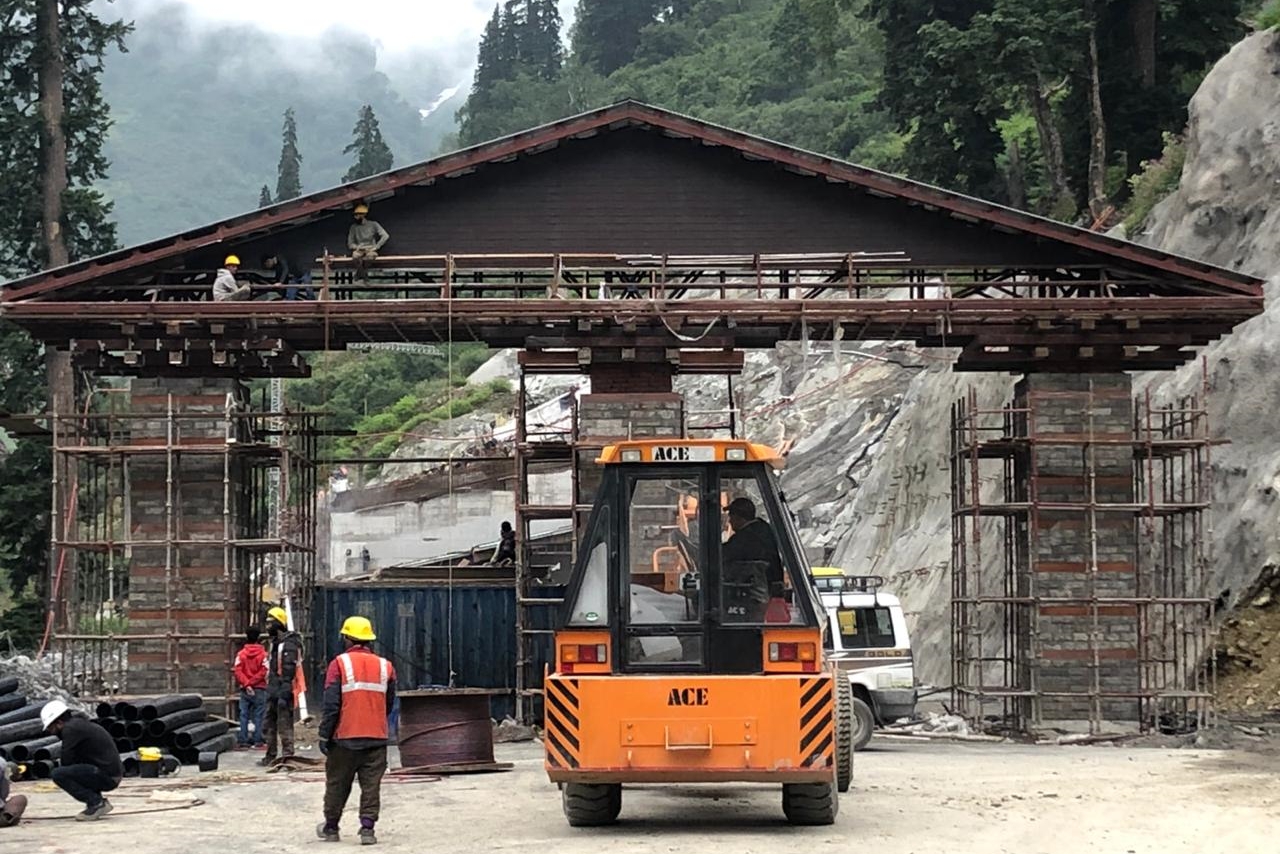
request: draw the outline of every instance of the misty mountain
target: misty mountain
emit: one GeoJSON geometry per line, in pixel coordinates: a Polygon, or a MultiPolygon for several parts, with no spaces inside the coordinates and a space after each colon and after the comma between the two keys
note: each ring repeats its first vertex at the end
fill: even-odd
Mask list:
{"type": "Polygon", "coordinates": [[[362,104],[372,104],[398,167],[432,156],[454,128],[454,114],[469,84],[475,44],[435,54],[415,50],[383,59],[367,35],[333,29],[317,40],[295,38],[244,25],[219,25],[195,18],[181,5],[142,8],[123,1],[106,6],[108,12],[136,23],[127,41],[128,53],[109,56],[103,86],[115,122],[106,145],[111,175],[102,188],[114,202],[120,240],[126,245],[177,232],[256,208],[261,185],[275,189],[283,112],[291,106],[296,111],[304,193],[337,185],[353,156],[343,154],[362,104]],[[420,113],[462,82],[462,89],[424,117],[420,113]]]}

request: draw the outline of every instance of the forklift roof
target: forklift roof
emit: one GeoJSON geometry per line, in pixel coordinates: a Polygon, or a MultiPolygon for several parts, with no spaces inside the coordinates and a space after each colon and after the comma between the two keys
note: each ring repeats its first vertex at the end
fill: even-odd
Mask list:
{"type": "Polygon", "coordinates": [[[783,467],[784,461],[778,452],[771,447],[742,440],[716,439],[661,439],[657,440],[629,440],[604,447],[596,461],[601,464],[638,463],[702,463],[725,462],[765,462],[778,469],[783,467]]]}

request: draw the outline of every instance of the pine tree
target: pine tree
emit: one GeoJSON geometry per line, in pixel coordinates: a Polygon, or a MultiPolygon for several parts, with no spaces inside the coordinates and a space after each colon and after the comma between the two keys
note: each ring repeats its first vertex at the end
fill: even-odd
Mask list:
{"type": "Polygon", "coordinates": [[[344,148],[343,154],[356,153],[356,161],[343,177],[343,183],[354,181],[389,170],[393,162],[393,155],[383,138],[372,106],[367,104],[361,108],[357,122],[353,130],[353,141],[344,148]]]}
{"type": "Polygon", "coordinates": [[[513,80],[519,67],[524,26],[526,18],[521,0],[507,0],[502,10],[494,58],[494,75],[497,80],[513,80]]]}
{"type": "Polygon", "coordinates": [[[656,21],[666,5],[658,0],[579,0],[572,37],[573,52],[581,61],[601,74],[608,75],[633,59],[639,44],[641,29],[656,21]]]}
{"type": "Polygon", "coordinates": [[[285,111],[282,133],[282,147],[278,167],[278,176],[276,188],[276,200],[281,202],[298,197],[302,192],[300,176],[300,165],[303,159],[298,150],[297,130],[294,109],[290,108],[285,111]]]}
{"type": "Polygon", "coordinates": [[[267,207],[274,203],[269,187],[264,184],[261,189],[258,204],[259,209],[267,207]]]}
{"type": "MultiPolygon", "coordinates": [[[[5,21],[0,59],[0,149],[5,155],[0,184],[7,203],[0,207],[0,280],[32,273],[48,264],[54,241],[72,262],[116,248],[115,226],[108,220],[112,206],[93,186],[106,175],[108,164],[101,151],[111,119],[100,88],[104,56],[113,48],[121,50],[130,26],[98,17],[99,7],[82,0],[54,5],[48,0],[0,0],[0,18],[5,21]],[[40,84],[57,81],[41,68],[44,55],[37,17],[43,23],[55,23],[61,58],[62,126],[66,159],[57,156],[63,175],[47,175],[40,84]],[[62,189],[58,229],[44,229],[42,188],[47,176],[62,189]]],[[[20,605],[0,618],[19,646],[31,644],[31,636],[22,637],[21,626],[38,631],[39,619],[18,619],[19,608],[30,618],[42,611],[38,598],[26,592],[29,582],[40,579],[48,554],[51,474],[47,443],[21,438],[0,463],[0,477],[8,487],[0,492],[0,575],[20,605]]],[[[46,403],[45,356],[40,346],[15,325],[0,320],[0,410],[8,412],[41,411],[46,403]]]]}
{"type": "Polygon", "coordinates": [[[521,54],[521,66],[532,74],[546,81],[554,81],[560,77],[564,59],[564,52],[561,36],[562,21],[556,0],[528,0],[526,14],[526,32],[521,54]]]}
{"type": "Polygon", "coordinates": [[[500,7],[495,5],[493,14],[485,29],[480,41],[477,56],[477,63],[471,91],[469,98],[482,98],[490,92],[494,84],[504,78],[499,53],[502,36],[502,20],[500,7]]]}

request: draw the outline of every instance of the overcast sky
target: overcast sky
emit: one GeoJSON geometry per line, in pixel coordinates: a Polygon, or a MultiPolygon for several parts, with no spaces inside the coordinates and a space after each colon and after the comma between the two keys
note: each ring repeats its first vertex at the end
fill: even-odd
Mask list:
{"type": "MultiPolygon", "coordinates": [[[[335,26],[367,33],[391,53],[411,48],[453,47],[460,42],[476,43],[495,5],[495,0],[133,0],[129,5],[136,9],[145,9],[178,3],[211,20],[257,24],[265,29],[305,37],[316,36],[335,26]]],[[[574,0],[559,0],[566,19],[575,4],[574,0]]]]}

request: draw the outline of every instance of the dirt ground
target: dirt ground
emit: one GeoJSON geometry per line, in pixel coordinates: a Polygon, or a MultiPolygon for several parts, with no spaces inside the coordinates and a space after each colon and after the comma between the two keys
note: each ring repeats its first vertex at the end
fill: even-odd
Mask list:
{"type": "MultiPolygon", "coordinates": [[[[1095,747],[1045,747],[878,738],[856,760],[854,789],[842,799],[838,824],[825,828],[792,828],[783,823],[778,790],[764,786],[642,787],[625,791],[621,823],[610,829],[572,829],[563,821],[557,789],[545,780],[539,744],[498,745],[498,760],[516,763],[513,772],[384,785],[380,846],[387,851],[471,852],[515,850],[594,854],[602,849],[647,854],[707,850],[737,853],[840,849],[825,846],[850,845],[884,854],[916,852],[1171,854],[1208,851],[1273,852],[1280,804],[1280,756],[1259,753],[1095,747]]],[[[251,766],[258,754],[238,753],[224,757],[223,771],[202,775],[186,768],[182,777],[157,781],[128,780],[111,797],[117,812],[95,824],[68,821],[78,805],[48,784],[17,784],[31,798],[30,823],[0,831],[0,850],[78,854],[107,851],[164,854],[294,852],[339,849],[314,838],[322,791],[321,774],[265,775],[251,766]],[[205,802],[190,809],[129,815],[137,810],[189,803],[193,797],[205,802]]],[[[354,818],[348,818],[341,846],[355,845],[354,818]]]]}

